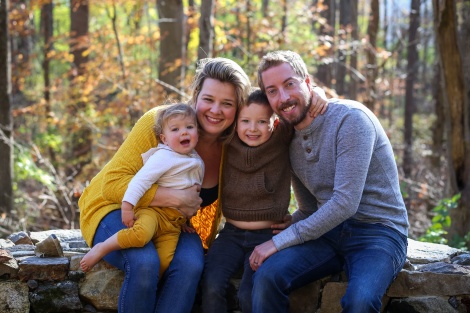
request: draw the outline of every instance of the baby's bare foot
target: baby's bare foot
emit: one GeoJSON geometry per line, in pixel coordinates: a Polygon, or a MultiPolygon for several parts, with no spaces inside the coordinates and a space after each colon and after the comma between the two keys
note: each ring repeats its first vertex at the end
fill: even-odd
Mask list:
{"type": "Polygon", "coordinates": [[[104,256],[100,248],[101,243],[98,243],[84,256],[80,262],[80,266],[83,272],[87,272],[91,270],[103,257],[104,256]]]}

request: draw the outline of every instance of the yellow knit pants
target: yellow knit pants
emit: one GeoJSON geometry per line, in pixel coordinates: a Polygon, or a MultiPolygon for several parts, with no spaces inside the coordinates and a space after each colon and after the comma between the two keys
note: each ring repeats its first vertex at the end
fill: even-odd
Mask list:
{"type": "Polygon", "coordinates": [[[176,247],[181,231],[181,227],[187,220],[176,210],[171,208],[147,207],[143,208],[134,208],[135,214],[137,219],[131,228],[124,229],[118,232],[118,243],[122,249],[134,247],[142,247],[152,239],[160,259],[160,278],[168,267],[174,255],[176,247]]]}

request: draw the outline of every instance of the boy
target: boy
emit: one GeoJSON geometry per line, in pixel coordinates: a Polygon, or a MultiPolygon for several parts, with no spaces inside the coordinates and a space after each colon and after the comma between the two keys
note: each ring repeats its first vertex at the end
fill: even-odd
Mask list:
{"type": "Polygon", "coordinates": [[[183,189],[202,182],[204,171],[204,163],[194,149],[198,140],[197,120],[195,112],[188,104],[176,104],[166,106],[156,115],[155,128],[155,134],[160,142],[157,147],[151,149],[142,155],[144,164],[128,185],[121,207],[122,221],[128,228],[120,231],[105,241],[94,246],[79,263],[83,271],[88,271],[107,254],[113,251],[134,247],[142,247],[152,239],[160,258],[160,277],[168,267],[173,257],[180,232],[187,219],[182,213],[170,208],[159,208],[139,207],[138,202],[144,193],[155,183],[165,187],[183,189]]]}
{"type": "MultiPolygon", "coordinates": [[[[290,199],[290,174],[289,146],[293,132],[292,127],[277,119],[264,93],[257,89],[250,94],[247,102],[241,109],[237,119],[236,134],[227,148],[222,180],[222,210],[226,223],[208,252],[202,279],[202,308],[204,312],[227,312],[226,293],[230,278],[243,267],[244,269],[238,296],[243,313],[251,312],[251,282],[254,271],[250,267],[248,259],[255,246],[272,238],[273,234],[272,225],[282,222],[288,211],[290,199]]],[[[321,101],[319,105],[325,106],[326,102],[321,101]]]]}

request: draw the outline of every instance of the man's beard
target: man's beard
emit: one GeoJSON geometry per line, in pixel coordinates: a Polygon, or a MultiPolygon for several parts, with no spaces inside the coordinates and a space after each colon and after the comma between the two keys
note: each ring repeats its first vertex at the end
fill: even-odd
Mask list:
{"type": "MultiPolygon", "coordinates": [[[[281,113],[280,118],[284,120],[285,122],[290,124],[294,126],[296,126],[303,121],[306,117],[310,109],[311,105],[312,97],[307,98],[309,99],[305,99],[306,103],[306,104],[303,109],[300,113],[298,117],[292,120],[286,120],[281,113]]],[[[284,103],[282,107],[289,107],[293,105],[297,105],[298,107],[298,100],[293,100],[295,101],[288,101],[284,103]]]]}

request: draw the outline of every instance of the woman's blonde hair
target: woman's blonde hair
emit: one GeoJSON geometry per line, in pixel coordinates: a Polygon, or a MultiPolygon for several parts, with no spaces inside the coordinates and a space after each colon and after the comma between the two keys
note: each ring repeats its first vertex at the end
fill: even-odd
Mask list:
{"type": "Polygon", "coordinates": [[[160,136],[162,133],[165,126],[170,118],[175,116],[180,115],[184,117],[189,117],[193,118],[197,126],[197,120],[195,111],[190,105],[183,103],[176,103],[174,104],[169,104],[160,106],[161,109],[159,111],[155,116],[154,132],[156,136],[158,141],[160,141],[160,136]]]}
{"type": "MultiPolygon", "coordinates": [[[[214,79],[224,83],[230,83],[235,87],[236,95],[236,107],[237,111],[236,116],[237,117],[240,108],[247,100],[251,87],[251,83],[248,77],[242,68],[235,62],[229,59],[217,57],[219,58],[211,58],[203,59],[198,62],[195,76],[190,88],[191,92],[191,98],[189,102],[194,108],[197,102],[197,99],[204,83],[207,78],[214,79]]],[[[231,126],[227,128],[219,138],[222,141],[229,141],[235,132],[235,121],[231,126]]]]}

